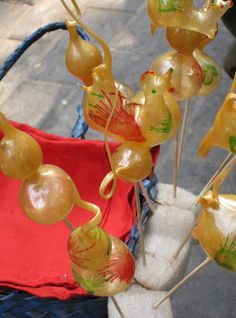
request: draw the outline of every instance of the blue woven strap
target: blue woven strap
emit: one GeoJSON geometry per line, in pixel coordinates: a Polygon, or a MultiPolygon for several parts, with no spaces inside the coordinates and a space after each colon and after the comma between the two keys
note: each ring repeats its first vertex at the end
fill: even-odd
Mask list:
{"type": "MultiPolygon", "coordinates": [[[[28,37],[17,47],[15,51],[11,53],[9,57],[5,60],[5,62],[0,65],[0,81],[1,81],[12,67],[19,59],[29,47],[37,41],[46,34],[57,30],[67,30],[66,24],[63,22],[55,22],[57,23],[52,23],[44,26],[40,28],[34,32],[28,37]]],[[[85,40],[89,40],[89,38],[87,34],[78,26],[77,25],[77,30],[79,35],[85,40]]]]}
{"type": "MultiPolygon", "coordinates": [[[[40,28],[34,32],[28,37],[17,47],[15,51],[11,53],[9,57],[5,61],[5,62],[0,65],[0,81],[5,77],[8,72],[30,46],[36,42],[42,37],[46,34],[58,30],[67,30],[66,24],[63,22],[55,22],[57,23],[52,23],[44,26],[40,28]]],[[[81,105],[79,105],[77,111],[78,109],[78,118],[76,122],[72,132],[72,136],[78,138],[84,138],[86,133],[88,129],[88,126],[84,118],[81,105]]],[[[85,40],[89,40],[88,35],[77,25],[77,31],[80,36],[85,40]]]]}
{"type": "Polygon", "coordinates": [[[89,127],[87,123],[84,118],[82,105],[77,106],[78,118],[72,130],[72,132],[71,137],[76,138],[78,138],[85,139],[85,135],[89,127]]]}

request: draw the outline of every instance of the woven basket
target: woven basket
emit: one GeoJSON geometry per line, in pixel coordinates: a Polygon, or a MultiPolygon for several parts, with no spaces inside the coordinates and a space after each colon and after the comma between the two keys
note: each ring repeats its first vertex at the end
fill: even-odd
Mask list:
{"type": "MultiPolygon", "coordinates": [[[[107,309],[107,297],[89,297],[79,296],[79,295],[68,300],[59,300],[55,298],[41,298],[19,290],[6,288],[0,288],[0,318],[15,318],[19,317],[28,318],[38,318],[42,317],[47,318],[51,317],[56,318],[68,317],[73,318],[104,318],[108,316],[107,309]]],[[[59,22],[47,25],[40,28],[23,41],[18,47],[6,60],[0,67],[0,80],[2,80],[7,73],[29,47],[47,33],[59,30],[66,30],[66,26],[64,22],[59,22]]],[[[78,113],[78,118],[72,130],[72,137],[77,138],[85,138],[85,135],[88,129],[88,126],[84,119],[81,105],[79,105],[77,109],[78,113]]],[[[130,232],[127,244],[134,255],[138,252],[139,246],[139,232],[137,227],[135,224],[130,232]]],[[[154,200],[157,194],[157,185],[158,181],[154,173],[150,178],[143,181],[145,187],[151,199],[154,200]]],[[[145,231],[145,225],[151,212],[147,203],[141,192],[140,196],[142,208],[142,214],[143,228],[145,231]]],[[[77,27],[78,34],[85,40],[89,40],[88,35],[79,27],[77,27]]]]}

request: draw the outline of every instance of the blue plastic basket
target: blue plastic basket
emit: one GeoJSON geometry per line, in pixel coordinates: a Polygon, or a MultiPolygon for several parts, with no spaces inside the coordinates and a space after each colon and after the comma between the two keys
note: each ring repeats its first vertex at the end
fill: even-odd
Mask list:
{"type": "MultiPolygon", "coordinates": [[[[6,288],[0,288],[0,318],[16,318],[20,317],[25,318],[62,318],[66,317],[73,318],[104,318],[108,316],[107,309],[107,297],[89,297],[79,296],[79,295],[68,300],[59,300],[55,298],[41,298],[19,290],[6,288]]],[[[64,22],[57,22],[41,27],[22,42],[18,47],[6,60],[0,67],[0,82],[7,73],[29,47],[47,33],[59,30],[67,30],[66,26],[64,22]]],[[[78,113],[78,118],[72,130],[72,137],[77,138],[85,138],[88,127],[83,115],[82,107],[80,104],[77,109],[78,113]]],[[[140,240],[139,233],[137,225],[134,225],[130,232],[127,244],[134,255],[138,252],[140,240]]],[[[157,178],[154,173],[151,178],[143,181],[145,187],[151,199],[154,200],[157,194],[157,178]]],[[[140,196],[142,208],[142,218],[144,232],[147,220],[152,213],[141,191],[140,196]]],[[[89,40],[88,36],[78,25],[77,30],[79,35],[85,40],[89,40]]]]}

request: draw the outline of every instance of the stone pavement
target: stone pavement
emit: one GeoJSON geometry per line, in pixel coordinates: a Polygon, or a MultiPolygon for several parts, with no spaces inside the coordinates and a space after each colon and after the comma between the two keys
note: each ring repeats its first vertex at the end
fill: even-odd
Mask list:
{"type": "MultiPolygon", "coordinates": [[[[82,93],[79,82],[67,73],[64,63],[64,55],[68,37],[65,31],[58,31],[44,37],[30,48],[0,84],[0,109],[11,119],[24,122],[50,132],[68,136],[77,117],[76,108],[81,101],[82,93]]],[[[163,29],[158,30],[153,38],[149,32],[149,24],[146,12],[146,0],[78,0],[82,10],[83,21],[104,38],[112,48],[114,71],[117,79],[127,83],[138,91],[140,75],[148,69],[154,57],[169,49],[163,29]]],[[[230,78],[223,72],[221,87],[211,96],[204,98],[195,96],[191,103],[186,139],[179,181],[179,185],[195,193],[199,193],[226,154],[218,149],[212,151],[206,159],[202,160],[198,159],[196,153],[200,141],[210,126],[217,111],[230,85],[230,78]]],[[[207,318],[236,317],[235,306],[236,287],[233,283],[233,274],[217,267],[213,264],[180,290],[173,298],[172,304],[175,318],[207,318]]],[[[8,0],[4,1],[0,0],[0,20],[1,24],[0,35],[0,64],[23,39],[40,26],[56,21],[63,21],[67,15],[59,0],[8,0]]],[[[220,23],[219,34],[206,50],[222,64],[228,49],[234,40],[225,27],[220,23]]],[[[171,142],[163,146],[157,169],[159,178],[164,183],[170,183],[172,178],[172,168],[173,146],[171,142]]],[[[202,261],[203,254],[198,245],[192,247],[188,271],[202,261]]],[[[233,174],[225,187],[225,191],[235,192],[235,174],[233,174]]],[[[88,138],[98,138],[97,134],[91,131],[88,138]]]]}

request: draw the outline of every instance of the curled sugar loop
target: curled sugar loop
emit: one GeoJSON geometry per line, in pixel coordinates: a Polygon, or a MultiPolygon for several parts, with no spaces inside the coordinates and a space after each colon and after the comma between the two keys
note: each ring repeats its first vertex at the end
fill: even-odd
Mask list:
{"type": "Polygon", "coordinates": [[[113,171],[112,171],[108,173],[103,180],[99,188],[99,193],[102,198],[106,200],[108,200],[112,198],[115,192],[117,184],[117,178],[115,174],[115,177],[113,171]],[[112,185],[111,189],[108,194],[105,193],[107,188],[111,182],[113,182],[112,185]]]}

